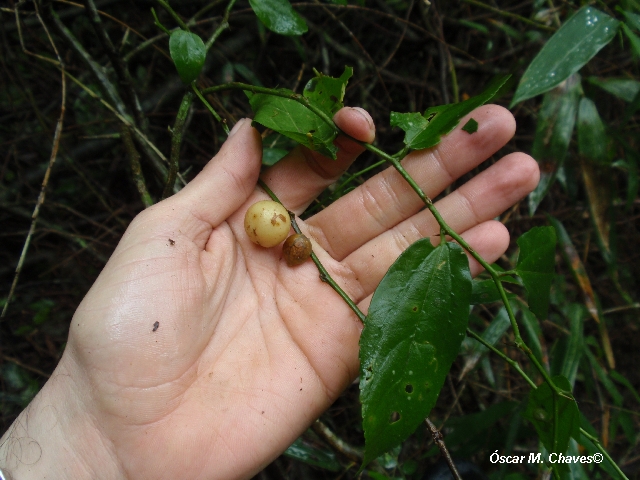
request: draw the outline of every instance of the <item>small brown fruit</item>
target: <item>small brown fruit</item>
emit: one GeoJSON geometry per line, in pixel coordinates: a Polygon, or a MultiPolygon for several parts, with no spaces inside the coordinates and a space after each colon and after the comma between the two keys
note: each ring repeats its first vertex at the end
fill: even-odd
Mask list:
{"type": "Polygon", "coordinates": [[[287,238],[283,246],[283,255],[288,266],[295,266],[304,263],[310,256],[312,252],[312,245],[310,240],[305,236],[301,234],[294,234],[287,238]]]}
{"type": "Polygon", "coordinates": [[[276,201],[266,200],[253,204],[247,211],[244,222],[245,230],[252,242],[267,248],[275,246],[282,242],[288,236],[291,226],[291,222],[289,214],[285,207],[276,201]]]}

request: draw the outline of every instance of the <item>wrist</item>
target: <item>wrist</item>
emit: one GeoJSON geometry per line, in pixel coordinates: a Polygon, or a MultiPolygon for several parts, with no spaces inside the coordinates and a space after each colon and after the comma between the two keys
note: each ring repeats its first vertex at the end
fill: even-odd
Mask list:
{"type": "Polygon", "coordinates": [[[0,466],[7,480],[40,479],[44,478],[59,479],[71,478],[78,479],[122,478],[121,473],[109,451],[108,444],[83,404],[80,390],[74,381],[79,376],[68,370],[64,356],[51,377],[32,401],[18,417],[0,439],[0,466]]]}

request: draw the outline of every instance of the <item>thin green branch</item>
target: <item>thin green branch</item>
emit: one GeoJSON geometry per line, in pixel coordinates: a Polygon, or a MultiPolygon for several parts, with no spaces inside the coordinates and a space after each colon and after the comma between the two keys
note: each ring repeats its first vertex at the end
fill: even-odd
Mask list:
{"type": "MultiPolygon", "coordinates": [[[[321,281],[329,284],[341,297],[345,302],[358,317],[361,322],[365,323],[366,316],[351,299],[348,295],[333,279],[317,257],[315,253],[311,252],[311,257],[319,271],[321,281]]],[[[258,183],[273,200],[282,204],[273,191],[267,186],[265,182],[260,179],[259,178],[258,183]]],[[[299,234],[302,233],[295,219],[295,215],[291,212],[290,212],[292,226],[295,232],[299,234]]]]}
{"type": "Polygon", "coordinates": [[[197,88],[194,81],[191,85],[192,89],[196,95],[209,111],[214,117],[222,126],[224,131],[228,135],[230,130],[225,120],[221,118],[219,114],[213,108],[208,101],[204,98],[203,94],[206,90],[202,92],[197,88]]]}
{"type": "Polygon", "coordinates": [[[94,99],[98,101],[117,117],[116,118],[126,125],[132,127],[134,135],[139,144],[145,147],[145,152],[152,161],[157,172],[165,179],[167,171],[163,164],[157,160],[160,160],[166,163],[168,158],[149,140],[147,136],[136,127],[132,122],[130,118],[122,115],[111,105],[72,75],[65,71],[65,75],[75,83],[94,99]]]}
{"type": "Polygon", "coordinates": [[[467,329],[467,335],[473,338],[479,342],[483,345],[501,358],[520,374],[525,381],[529,384],[532,389],[537,389],[537,385],[533,381],[522,369],[519,364],[494,346],[489,343],[485,340],[479,335],[468,328],[467,329]]]}
{"type": "MultiPolygon", "coordinates": [[[[49,161],[41,184],[41,188],[31,218],[31,224],[16,267],[13,280],[5,303],[0,314],[0,318],[6,317],[5,316],[17,285],[20,275],[36,226],[41,208],[44,203],[46,195],[46,191],[51,173],[57,157],[63,128],[66,110],[66,97],[67,85],[65,75],[66,72],[64,63],[58,49],[41,17],[36,2],[36,15],[41,24],[56,55],[58,62],[58,66],[61,72],[61,96],[60,113],[57,121],[52,143],[49,161]]],[[[16,16],[17,14],[17,5],[16,7],[16,16]]]]}
{"type": "Polygon", "coordinates": [[[580,427],[580,433],[585,437],[590,440],[599,451],[607,460],[620,476],[625,480],[629,480],[628,478],[609,454],[606,450],[601,444],[598,438],[590,434],[584,429],[580,427]]]}
{"type": "Polygon", "coordinates": [[[133,82],[127,67],[114,46],[101,20],[100,16],[93,0],[84,0],[86,8],[85,11],[93,27],[103,48],[111,62],[112,68],[116,75],[123,94],[122,96],[125,100],[133,114],[137,126],[144,132],[146,132],[148,123],[143,111],[136,92],[133,87],[133,82]]]}
{"type": "MultiPolygon", "coordinates": [[[[152,45],[161,39],[165,38],[166,35],[170,35],[171,32],[163,32],[156,35],[146,40],[141,43],[133,49],[123,56],[123,62],[127,63],[137,54],[145,49],[149,46],[152,45]]],[[[170,59],[170,58],[163,50],[157,49],[165,56],[170,59]]]]}
{"type": "Polygon", "coordinates": [[[336,189],[336,191],[340,191],[358,177],[385,164],[386,163],[385,159],[375,163],[353,174],[339,185],[336,189]]]}
{"type": "Polygon", "coordinates": [[[50,5],[45,11],[52,21],[58,32],[66,42],[71,49],[77,53],[82,61],[83,61],[100,85],[104,93],[119,115],[129,120],[125,105],[119,94],[111,82],[107,77],[102,68],[91,56],[68,28],[62,22],[57,14],[50,5]]]}
{"type": "Polygon", "coordinates": [[[188,32],[190,31],[188,26],[172,8],[166,1],[162,0],[156,0],[157,3],[165,9],[182,29],[188,32]]]}
{"type": "Polygon", "coordinates": [[[152,6],[151,11],[152,15],[154,18],[154,24],[167,35],[171,36],[171,31],[164,26],[160,21],[158,17],[154,8],[152,6]]]}
{"type": "Polygon", "coordinates": [[[152,205],[153,205],[153,200],[149,194],[140,164],[140,155],[134,144],[130,128],[126,124],[121,124],[120,128],[122,140],[130,162],[132,175],[136,188],[146,209],[152,205]]]}
{"type": "Polygon", "coordinates": [[[177,114],[172,133],[171,148],[169,163],[169,170],[162,196],[162,200],[168,197],[173,193],[176,177],[178,172],[180,152],[187,119],[194,97],[193,92],[187,91],[183,97],[182,101],[177,114]]]}
{"type": "MultiPolygon", "coordinates": [[[[288,90],[281,90],[256,86],[239,82],[231,82],[203,89],[201,93],[206,94],[229,90],[240,90],[252,92],[253,94],[260,93],[290,99],[302,104],[323,120],[326,124],[332,127],[337,133],[339,130],[331,118],[324,112],[313,104],[305,97],[288,90]]],[[[363,142],[357,142],[366,146],[363,142]]]]}
{"type": "Polygon", "coordinates": [[[337,435],[325,424],[318,418],[311,426],[312,430],[328,443],[333,448],[351,460],[357,463],[361,463],[363,459],[364,455],[363,451],[360,449],[352,446],[337,435]]]}
{"type": "Polygon", "coordinates": [[[237,0],[230,0],[230,1],[225,10],[224,15],[220,24],[205,44],[206,51],[208,51],[223,31],[229,27],[228,19],[229,19],[230,12],[237,0]]]}
{"type": "Polygon", "coordinates": [[[551,32],[555,32],[556,29],[516,14],[499,9],[483,3],[477,0],[462,0],[467,3],[483,8],[504,17],[512,18],[537,28],[551,32]]]}

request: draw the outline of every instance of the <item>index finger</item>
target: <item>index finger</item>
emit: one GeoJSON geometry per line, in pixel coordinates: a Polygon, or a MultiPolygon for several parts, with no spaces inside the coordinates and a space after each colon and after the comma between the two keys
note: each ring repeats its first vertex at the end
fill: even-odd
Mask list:
{"type": "MultiPolygon", "coordinates": [[[[264,172],[261,177],[268,186],[288,209],[298,214],[302,212],[325,188],[334,183],[364,149],[361,145],[340,134],[333,143],[338,147],[337,159],[333,160],[305,147],[298,146],[272,167],[264,172]]],[[[344,107],[334,115],[334,121],[339,128],[352,137],[358,140],[369,143],[375,139],[375,129],[373,121],[367,112],[361,108],[344,107]]]]}
{"type": "MultiPolygon", "coordinates": [[[[336,260],[341,260],[368,241],[399,224],[419,211],[425,206],[406,181],[393,168],[389,167],[306,221],[312,235],[325,250],[336,260]]],[[[486,105],[475,110],[461,121],[459,126],[436,146],[430,149],[412,152],[402,162],[404,167],[420,186],[427,196],[434,198],[457,178],[474,168],[499,150],[515,133],[515,121],[509,111],[497,105],[486,105]],[[479,122],[478,130],[472,134],[462,131],[461,127],[471,116],[479,122]]]]}

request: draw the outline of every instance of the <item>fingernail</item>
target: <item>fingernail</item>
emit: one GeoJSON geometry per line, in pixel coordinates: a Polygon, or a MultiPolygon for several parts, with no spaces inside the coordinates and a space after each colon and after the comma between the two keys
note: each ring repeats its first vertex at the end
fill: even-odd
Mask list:
{"type": "Polygon", "coordinates": [[[226,138],[230,138],[237,133],[240,129],[245,124],[248,119],[241,119],[236,123],[229,133],[228,137],[226,138]]]}
{"type": "Polygon", "coordinates": [[[360,107],[348,107],[355,111],[359,113],[368,123],[370,128],[374,130],[374,125],[373,121],[371,117],[367,111],[360,107]]]}

